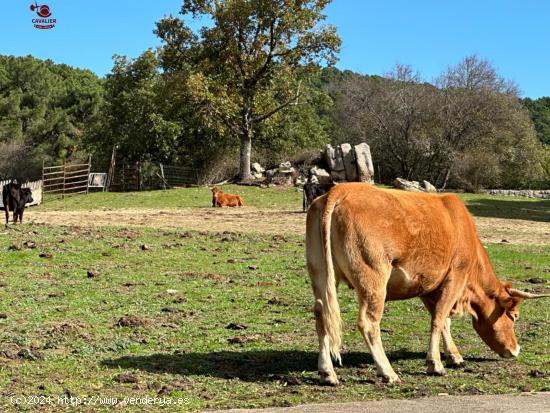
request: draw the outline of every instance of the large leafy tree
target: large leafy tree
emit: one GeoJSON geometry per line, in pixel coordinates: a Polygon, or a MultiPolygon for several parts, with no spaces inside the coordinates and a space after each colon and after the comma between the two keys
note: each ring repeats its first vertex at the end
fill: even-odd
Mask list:
{"type": "Polygon", "coordinates": [[[341,43],[334,27],[322,23],[326,17],[321,13],[330,0],[184,0],[180,14],[209,22],[198,31],[193,31],[181,18],[167,17],[158,22],[156,33],[165,43],[161,52],[161,63],[166,75],[180,80],[190,103],[195,105],[206,126],[216,128],[224,135],[230,134],[238,137],[240,144],[240,180],[251,179],[250,166],[252,143],[258,130],[268,119],[299,102],[301,87],[298,74],[305,67],[315,71],[321,61],[333,65],[341,43]]]}
{"type": "Polygon", "coordinates": [[[105,80],[105,101],[95,127],[95,132],[87,141],[88,146],[93,152],[101,154],[110,153],[112,145],[116,145],[120,154],[127,160],[134,161],[147,159],[164,162],[176,155],[177,141],[181,127],[177,123],[166,120],[164,114],[167,103],[164,98],[165,87],[158,69],[158,61],[154,52],[149,50],[142,53],[138,58],[129,60],[124,56],[115,55],[114,60],[114,67],[105,80]]]}

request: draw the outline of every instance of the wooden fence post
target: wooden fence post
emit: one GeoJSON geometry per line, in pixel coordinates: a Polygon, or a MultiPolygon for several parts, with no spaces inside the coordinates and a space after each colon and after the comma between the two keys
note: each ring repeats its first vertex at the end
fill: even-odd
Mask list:
{"type": "Polygon", "coordinates": [[[43,159],[42,168],[42,177],[41,194],[41,199],[43,204],[45,201],[44,191],[44,187],[45,181],[44,182],[45,174],[44,176],[45,159],[43,159]]]}
{"type": "Polygon", "coordinates": [[[166,182],[164,172],[163,164],[161,163],[160,162],[160,167],[161,175],[163,190],[166,190],[166,182]]]}
{"type": "Polygon", "coordinates": [[[140,161],[138,161],[136,162],[136,166],[137,172],[136,170],[137,176],[137,190],[140,191],[141,191],[141,165],[140,161]]]}
{"type": "Polygon", "coordinates": [[[64,160],[63,163],[63,182],[62,195],[62,199],[64,199],[65,192],[66,186],[66,160],[64,160]]]}
{"type": "Polygon", "coordinates": [[[106,185],[106,190],[110,189],[110,188],[113,183],[115,179],[116,158],[116,145],[113,145],[112,155],[111,157],[111,161],[108,173],[106,185]]]}
{"type": "Polygon", "coordinates": [[[88,195],[89,191],[89,178],[91,170],[91,155],[89,155],[88,162],[88,172],[86,188],[86,195],[88,195]]]}

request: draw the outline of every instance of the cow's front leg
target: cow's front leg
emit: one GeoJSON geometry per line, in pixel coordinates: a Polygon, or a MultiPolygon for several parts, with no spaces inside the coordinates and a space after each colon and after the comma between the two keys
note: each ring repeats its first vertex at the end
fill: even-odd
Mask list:
{"type": "Polygon", "coordinates": [[[440,356],[440,337],[442,332],[444,328],[445,320],[440,317],[433,316],[432,318],[431,333],[429,347],[426,360],[427,370],[427,375],[439,375],[441,376],[446,374],[445,370],[442,364],[440,356]]]}
{"type": "Polygon", "coordinates": [[[442,333],[445,350],[446,365],[449,367],[460,367],[464,365],[464,361],[456,346],[452,337],[450,329],[451,325],[451,319],[448,317],[445,321],[445,325],[442,333]]]}
{"type": "Polygon", "coordinates": [[[427,365],[427,373],[431,375],[445,375],[445,370],[441,362],[439,346],[440,337],[443,334],[447,354],[448,351],[456,356],[456,361],[459,362],[461,358],[450,334],[450,320],[448,321],[451,310],[463,291],[466,277],[455,277],[452,270],[447,275],[447,281],[445,285],[441,287],[438,297],[431,302],[427,297],[422,299],[432,314],[432,324],[429,348],[426,361],[427,365]]]}
{"type": "MultiPolygon", "coordinates": [[[[452,322],[448,316],[444,322],[444,326],[442,330],[443,341],[445,349],[446,364],[450,367],[458,367],[463,365],[464,361],[457,348],[451,335],[450,327],[452,322]]],[[[432,316],[432,320],[435,318],[435,302],[429,297],[422,297],[422,300],[428,310],[432,316]]],[[[444,368],[437,369],[429,360],[427,361],[428,367],[428,374],[444,374],[444,368]]],[[[439,352],[439,347],[437,351],[439,352]]]]}

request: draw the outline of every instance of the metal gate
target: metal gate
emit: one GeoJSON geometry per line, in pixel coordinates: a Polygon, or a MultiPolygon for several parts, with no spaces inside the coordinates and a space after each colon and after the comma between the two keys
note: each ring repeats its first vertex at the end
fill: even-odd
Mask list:
{"type": "Polygon", "coordinates": [[[65,162],[61,165],[47,166],[43,164],[42,178],[44,199],[47,194],[51,195],[64,197],[65,195],[80,194],[88,194],[88,181],[91,165],[91,155],[87,163],[71,164],[65,162]]]}

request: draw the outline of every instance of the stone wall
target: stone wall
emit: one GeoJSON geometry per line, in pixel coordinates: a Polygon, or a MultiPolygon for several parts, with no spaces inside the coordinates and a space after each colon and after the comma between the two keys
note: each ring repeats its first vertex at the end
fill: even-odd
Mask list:
{"type": "Polygon", "coordinates": [[[503,196],[520,197],[535,198],[550,199],[550,190],[511,190],[497,189],[488,190],[482,191],[483,194],[503,196]]]}

